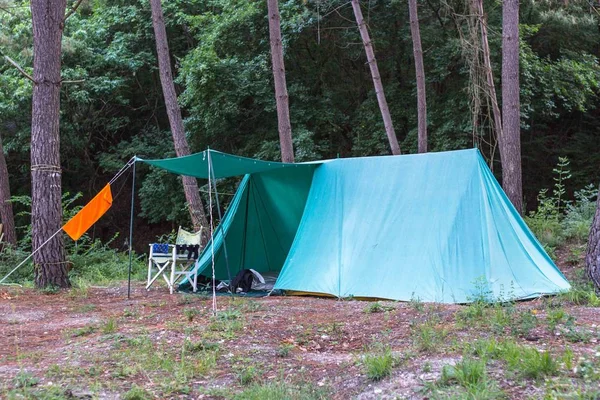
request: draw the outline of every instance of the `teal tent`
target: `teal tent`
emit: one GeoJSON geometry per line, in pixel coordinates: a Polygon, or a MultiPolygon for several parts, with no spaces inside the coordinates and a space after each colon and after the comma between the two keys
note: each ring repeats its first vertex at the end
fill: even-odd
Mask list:
{"type": "Polygon", "coordinates": [[[139,160],[175,173],[207,179],[210,164],[216,177],[244,176],[219,228],[197,263],[198,272],[211,275],[213,252],[217,279],[228,279],[227,265],[233,277],[240,269],[251,268],[260,271],[281,271],[274,288],[292,292],[351,297],[459,303],[468,302],[481,296],[505,299],[525,299],[567,290],[570,286],[510,203],[478,151],[478,149],[412,155],[338,159],[312,163],[288,164],[255,160],[209,151],[186,157],[162,160],[139,160]]]}

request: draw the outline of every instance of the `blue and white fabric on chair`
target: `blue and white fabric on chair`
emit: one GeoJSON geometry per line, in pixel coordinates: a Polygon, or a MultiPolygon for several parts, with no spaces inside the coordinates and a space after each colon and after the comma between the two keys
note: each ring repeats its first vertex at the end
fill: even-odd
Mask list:
{"type": "Polygon", "coordinates": [[[188,232],[179,227],[177,238],[175,244],[170,244],[154,243],[150,244],[150,251],[148,263],[148,276],[146,288],[148,290],[158,277],[162,275],[168,286],[172,295],[175,285],[180,278],[186,277],[191,284],[194,292],[197,292],[197,277],[196,268],[190,268],[196,264],[198,251],[188,254],[186,252],[178,251],[185,247],[194,249],[200,247],[202,229],[195,233],[188,232]]]}
{"type": "Polygon", "coordinates": [[[168,254],[170,253],[169,248],[169,244],[165,244],[153,243],[155,244],[151,244],[152,248],[152,252],[155,254],[168,254]]]}

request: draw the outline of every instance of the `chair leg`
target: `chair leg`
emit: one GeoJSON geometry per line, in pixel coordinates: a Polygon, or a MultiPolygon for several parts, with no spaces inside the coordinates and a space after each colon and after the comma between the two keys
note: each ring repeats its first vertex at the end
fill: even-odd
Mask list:
{"type": "Polygon", "coordinates": [[[153,265],[152,259],[152,255],[150,255],[148,262],[148,269],[147,280],[147,284],[146,288],[148,291],[151,284],[152,272],[152,263],[153,265]]]}
{"type": "Polygon", "coordinates": [[[165,261],[162,266],[159,264],[157,264],[158,271],[157,272],[152,278],[148,284],[147,284],[146,288],[148,291],[150,287],[155,281],[155,280],[161,276],[167,281],[167,285],[169,283],[167,278],[165,272],[168,267],[170,263],[170,261],[165,261]]]}
{"type": "Polygon", "coordinates": [[[193,278],[194,276],[193,283],[193,291],[194,293],[197,292],[197,281],[198,275],[197,270],[194,264],[194,271],[193,278]]]}
{"type": "Polygon", "coordinates": [[[176,249],[174,246],[173,253],[173,258],[171,266],[170,281],[169,279],[170,294],[173,294],[175,281],[175,270],[177,267],[177,254],[176,249]]]}

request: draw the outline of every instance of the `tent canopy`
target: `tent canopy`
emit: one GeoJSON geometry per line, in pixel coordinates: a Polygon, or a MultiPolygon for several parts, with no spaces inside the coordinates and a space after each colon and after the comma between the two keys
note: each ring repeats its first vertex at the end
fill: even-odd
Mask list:
{"type": "Polygon", "coordinates": [[[232,277],[242,268],[252,268],[262,272],[281,271],[275,287],[287,291],[327,294],[339,297],[361,297],[458,303],[468,302],[483,295],[497,299],[524,299],[567,290],[570,286],[513,207],[477,149],[413,155],[337,159],[322,163],[288,164],[259,161],[211,151],[177,159],[143,161],[172,172],[207,178],[209,154],[217,177],[246,174],[217,231],[196,265],[197,271],[210,274],[213,248],[217,279],[227,279],[223,241],[224,235],[232,277]]]}
{"type": "Polygon", "coordinates": [[[213,173],[212,174],[214,178],[223,178],[232,177],[271,171],[281,169],[301,169],[316,163],[285,163],[253,159],[232,155],[209,149],[202,152],[186,156],[164,159],[153,159],[147,160],[136,157],[136,161],[140,161],[168,171],[175,174],[207,179],[209,178],[209,161],[212,162],[213,173]]]}

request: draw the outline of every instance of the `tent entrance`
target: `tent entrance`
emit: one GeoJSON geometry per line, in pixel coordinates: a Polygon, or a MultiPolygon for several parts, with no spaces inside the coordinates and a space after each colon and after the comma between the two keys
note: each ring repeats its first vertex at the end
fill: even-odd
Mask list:
{"type": "MultiPolygon", "coordinates": [[[[231,277],[235,276],[241,269],[253,269],[261,273],[277,273],[282,269],[302,218],[316,165],[303,168],[279,169],[261,173],[245,175],[240,184],[237,191],[213,236],[214,246],[215,278],[219,280],[228,280],[227,265],[228,260],[231,277]],[[225,251],[224,241],[226,243],[227,253],[225,251]]],[[[211,248],[213,243],[209,242],[200,256],[197,266],[198,274],[210,275],[212,259],[211,248]]],[[[188,283],[184,281],[179,287],[185,290],[188,283]]]]}

